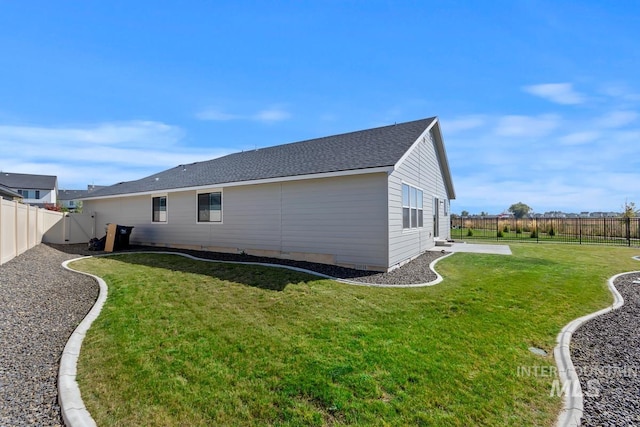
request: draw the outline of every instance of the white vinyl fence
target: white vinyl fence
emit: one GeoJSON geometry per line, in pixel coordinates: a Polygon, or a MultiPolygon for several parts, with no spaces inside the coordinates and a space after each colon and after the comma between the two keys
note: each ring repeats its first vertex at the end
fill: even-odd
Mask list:
{"type": "Polygon", "coordinates": [[[43,209],[12,201],[0,199],[0,265],[5,263],[42,242],[66,244],[77,243],[87,243],[95,234],[95,225],[94,214],[67,214],[43,209]]]}

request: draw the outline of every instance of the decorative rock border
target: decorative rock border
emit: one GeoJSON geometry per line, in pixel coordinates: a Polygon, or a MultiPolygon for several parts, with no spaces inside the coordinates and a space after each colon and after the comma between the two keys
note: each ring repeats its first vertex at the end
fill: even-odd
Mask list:
{"type": "MultiPolygon", "coordinates": [[[[61,359],[58,380],[58,399],[64,421],[67,427],[97,427],[96,423],[84,405],[76,379],[77,373],[77,363],[83,339],[93,322],[99,315],[107,299],[108,288],[103,279],[97,276],[70,268],[68,264],[74,261],[93,257],[89,256],[72,259],[62,263],[62,268],[92,277],[98,282],[100,288],[99,295],[93,307],[71,335],[63,351],[61,359]]],[[[436,259],[429,264],[429,268],[436,274],[437,278],[431,282],[425,283],[404,285],[372,284],[336,278],[306,269],[285,265],[254,262],[226,261],[199,258],[185,253],[161,251],[142,251],[126,253],[145,253],[178,255],[199,261],[277,267],[305,273],[351,285],[375,287],[387,287],[404,288],[432,286],[442,282],[443,278],[435,269],[435,263],[453,254],[453,252],[436,259]]],[[[121,253],[95,255],[97,257],[110,256],[123,254],[121,253]]]]}
{"type": "MultiPolygon", "coordinates": [[[[595,312],[578,318],[572,321],[565,326],[558,335],[556,340],[557,344],[554,350],[554,357],[558,368],[558,372],[564,393],[564,406],[559,415],[556,425],[559,427],[570,427],[579,426],[584,410],[581,385],[571,358],[570,349],[571,336],[582,324],[594,318],[617,309],[621,307],[624,303],[624,299],[615,287],[614,283],[617,278],[624,275],[640,273],[640,271],[630,271],[612,276],[608,281],[608,287],[614,298],[614,302],[611,306],[595,312]]],[[[640,256],[631,257],[640,261],[640,256]]]]}

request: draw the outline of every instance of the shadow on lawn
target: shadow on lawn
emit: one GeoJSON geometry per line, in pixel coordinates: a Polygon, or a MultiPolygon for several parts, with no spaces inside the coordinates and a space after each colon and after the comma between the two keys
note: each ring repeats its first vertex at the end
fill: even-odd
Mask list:
{"type": "Polygon", "coordinates": [[[170,254],[118,253],[113,257],[121,262],[197,275],[205,275],[224,282],[236,283],[261,289],[275,291],[284,291],[287,286],[300,283],[305,283],[320,280],[317,276],[295,271],[280,268],[261,266],[201,261],[190,259],[182,256],[170,254]]]}
{"type": "MultiPolygon", "coordinates": [[[[119,251],[112,254],[118,261],[191,274],[206,275],[219,280],[233,283],[237,283],[265,290],[282,291],[290,284],[304,283],[319,280],[317,276],[281,268],[219,262],[198,261],[177,255],[157,253],[153,254],[143,253],[137,253],[133,251],[119,251]]],[[[81,256],[90,256],[106,254],[102,251],[89,251],[85,245],[65,245],[47,244],[53,248],[60,251],[81,256]]],[[[232,261],[240,261],[253,262],[253,259],[242,260],[235,259],[232,261]]]]}
{"type": "MultiPolygon", "coordinates": [[[[273,264],[301,268],[338,278],[345,279],[355,280],[381,274],[379,271],[368,271],[358,270],[332,265],[323,264],[305,261],[299,261],[287,259],[280,259],[242,254],[237,254],[162,247],[156,247],[132,245],[129,249],[115,252],[113,254],[120,254],[143,251],[164,252],[178,252],[188,254],[200,258],[221,261],[244,262],[253,262],[273,264]]],[[[88,251],[88,244],[54,244],[46,243],[51,247],[60,251],[81,256],[92,256],[105,254],[105,251],[88,251]]]]}

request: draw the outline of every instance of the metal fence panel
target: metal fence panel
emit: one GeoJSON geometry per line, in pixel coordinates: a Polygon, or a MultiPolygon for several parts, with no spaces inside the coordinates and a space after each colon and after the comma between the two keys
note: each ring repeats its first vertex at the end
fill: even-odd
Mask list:
{"type": "Polygon", "coordinates": [[[472,216],[474,217],[456,217],[451,220],[452,226],[451,237],[455,239],[466,240],[480,239],[484,240],[534,242],[550,242],[584,244],[604,244],[609,245],[640,246],[640,218],[569,218],[541,217],[537,218],[489,217],[472,216]]]}

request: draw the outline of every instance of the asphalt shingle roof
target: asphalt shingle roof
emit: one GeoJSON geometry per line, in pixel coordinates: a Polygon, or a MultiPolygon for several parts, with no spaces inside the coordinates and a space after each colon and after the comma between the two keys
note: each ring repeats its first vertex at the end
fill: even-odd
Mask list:
{"type": "Polygon", "coordinates": [[[7,172],[0,172],[0,184],[13,189],[47,189],[51,190],[55,188],[57,180],[57,176],[24,174],[7,172]]]}
{"type": "Polygon", "coordinates": [[[87,198],[155,191],[275,178],[383,167],[395,165],[430,124],[436,119],[430,118],[359,131],[237,153],[207,161],[177,166],[159,173],[134,181],[124,182],[92,192],[87,198]]]}
{"type": "Polygon", "coordinates": [[[20,194],[13,190],[7,187],[0,184],[0,197],[8,197],[12,198],[16,197],[20,198],[22,197],[20,194]]]}

